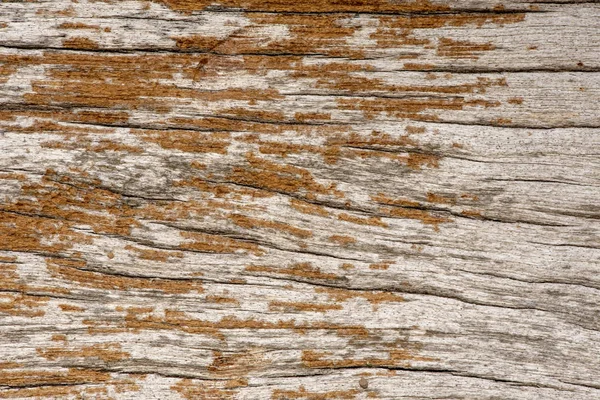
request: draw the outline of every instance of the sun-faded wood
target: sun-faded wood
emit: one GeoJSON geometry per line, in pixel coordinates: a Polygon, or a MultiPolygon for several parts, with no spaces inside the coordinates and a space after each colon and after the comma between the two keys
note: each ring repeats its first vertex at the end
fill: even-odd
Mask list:
{"type": "Polygon", "coordinates": [[[223,0],[91,1],[0,2],[0,398],[231,399],[597,399],[600,394],[600,60],[600,4],[582,1],[353,1],[223,0]]]}

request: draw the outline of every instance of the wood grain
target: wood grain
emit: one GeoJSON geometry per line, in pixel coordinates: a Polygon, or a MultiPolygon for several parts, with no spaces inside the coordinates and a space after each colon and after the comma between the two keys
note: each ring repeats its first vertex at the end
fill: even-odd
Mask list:
{"type": "Polygon", "coordinates": [[[0,2],[0,398],[23,399],[559,399],[590,400],[600,398],[600,6],[596,1],[557,1],[227,0],[94,1],[40,0],[0,2]]]}

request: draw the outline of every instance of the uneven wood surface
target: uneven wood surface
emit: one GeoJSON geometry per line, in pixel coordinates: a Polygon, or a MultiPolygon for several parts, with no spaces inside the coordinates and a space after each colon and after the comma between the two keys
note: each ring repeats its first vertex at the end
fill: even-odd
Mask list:
{"type": "Polygon", "coordinates": [[[383,0],[185,0],[119,1],[0,1],[0,398],[85,399],[599,399],[600,392],[600,5],[597,1],[383,0]]]}

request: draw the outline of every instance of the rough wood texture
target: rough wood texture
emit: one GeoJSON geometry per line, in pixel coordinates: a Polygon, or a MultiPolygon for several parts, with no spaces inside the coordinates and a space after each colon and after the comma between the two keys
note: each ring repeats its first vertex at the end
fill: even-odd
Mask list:
{"type": "Polygon", "coordinates": [[[0,398],[137,399],[557,399],[600,399],[600,6],[596,1],[386,0],[177,0],[135,1],[0,1],[0,398]]]}

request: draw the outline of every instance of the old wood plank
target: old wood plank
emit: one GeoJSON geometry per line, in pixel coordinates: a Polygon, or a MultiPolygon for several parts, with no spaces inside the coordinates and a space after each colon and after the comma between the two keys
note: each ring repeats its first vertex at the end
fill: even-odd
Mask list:
{"type": "Polygon", "coordinates": [[[595,399],[599,397],[600,348],[600,105],[600,7],[593,1],[340,1],[91,1],[0,2],[0,398],[232,399],[595,399]]]}

